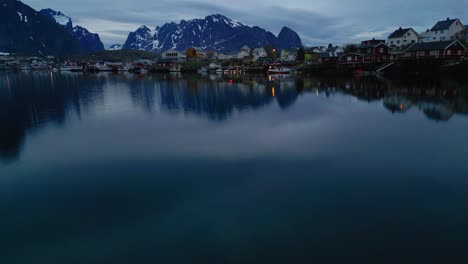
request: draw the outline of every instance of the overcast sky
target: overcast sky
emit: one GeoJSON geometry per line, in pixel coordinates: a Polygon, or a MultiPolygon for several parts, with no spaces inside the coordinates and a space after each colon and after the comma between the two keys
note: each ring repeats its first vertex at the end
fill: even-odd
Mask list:
{"type": "Polygon", "coordinates": [[[169,0],[29,0],[22,1],[36,9],[49,8],[60,11],[72,18],[74,23],[85,27],[94,32],[99,33],[105,45],[124,42],[129,32],[135,30],[142,25],[146,25],[152,28],[170,21],[178,22],[183,19],[201,18],[214,13],[219,13],[248,25],[257,25],[277,34],[283,26],[287,26],[298,32],[306,45],[320,45],[329,43],[340,44],[359,41],[366,38],[379,37],[385,37],[392,31],[400,27],[413,27],[419,31],[432,27],[435,22],[449,17],[461,19],[463,23],[468,24],[468,0],[395,0],[391,1],[363,0],[271,0],[267,1],[251,0],[205,0],[191,1],[169,0]]]}

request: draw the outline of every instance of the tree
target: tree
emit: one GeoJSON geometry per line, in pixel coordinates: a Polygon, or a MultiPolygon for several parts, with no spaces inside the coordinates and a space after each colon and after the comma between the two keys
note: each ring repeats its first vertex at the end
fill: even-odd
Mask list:
{"type": "Polygon", "coordinates": [[[277,54],[278,52],[272,45],[268,44],[269,45],[265,45],[264,48],[267,53],[267,57],[270,58],[277,58],[277,54]]]}
{"type": "Polygon", "coordinates": [[[349,44],[344,45],[344,52],[347,53],[357,52],[357,50],[358,44],[351,43],[349,44]]]}
{"type": "Polygon", "coordinates": [[[304,47],[303,49],[302,47],[298,49],[297,53],[296,60],[302,63],[305,61],[305,52],[304,47]]]}

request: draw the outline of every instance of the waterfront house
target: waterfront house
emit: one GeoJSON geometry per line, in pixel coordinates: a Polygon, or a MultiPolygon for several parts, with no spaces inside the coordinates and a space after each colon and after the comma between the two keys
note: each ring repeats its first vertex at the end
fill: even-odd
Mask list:
{"type": "Polygon", "coordinates": [[[310,64],[319,63],[320,57],[320,53],[317,53],[312,50],[309,49],[304,52],[304,60],[306,64],[310,64]]]}
{"type": "Polygon", "coordinates": [[[281,52],[281,61],[286,62],[292,62],[296,61],[297,57],[297,49],[293,48],[294,49],[283,49],[281,52]]]}
{"type": "Polygon", "coordinates": [[[179,51],[175,50],[170,50],[163,52],[161,55],[161,59],[164,61],[175,63],[179,63],[185,61],[186,61],[186,55],[179,51]]]}
{"type": "Polygon", "coordinates": [[[268,55],[266,51],[263,47],[258,47],[260,48],[255,48],[252,52],[252,54],[254,58],[255,62],[256,61],[260,58],[263,57],[267,57],[268,55]]]}
{"type": "Polygon", "coordinates": [[[466,51],[466,47],[458,40],[450,40],[446,41],[430,42],[420,43],[416,43],[411,46],[406,50],[402,59],[418,59],[416,60],[425,59],[456,60],[460,60],[464,55],[466,51]]]}
{"type": "Polygon", "coordinates": [[[239,53],[238,51],[237,58],[240,59],[244,59],[242,58],[246,57],[250,56],[251,49],[247,46],[243,46],[240,51],[239,53]]]}
{"type": "Polygon", "coordinates": [[[462,23],[459,19],[453,19],[447,18],[446,20],[440,21],[436,23],[433,28],[425,32],[420,34],[420,42],[425,42],[446,41],[455,39],[455,35],[460,32],[464,30],[464,27],[462,23]]]}
{"type": "Polygon", "coordinates": [[[338,62],[340,64],[348,64],[361,63],[365,62],[364,55],[359,53],[353,53],[349,52],[351,53],[346,53],[340,56],[339,55],[338,62]]]}
{"type": "Polygon", "coordinates": [[[207,52],[202,49],[198,47],[189,47],[185,52],[187,60],[201,60],[206,59],[207,55],[207,52]]]}
{"type": "Polygon", "coordinates": [[[455,35],[455,39],[456,39],[463,43],[468,43],[468,26],[465,26],[464,30],[463,30],[459,32],[455,35]]]}
{"type": "Polygon", "coordinates": [[[237,53],[239,52],[230,52],[228,53],[219,53],[217,58],[220,60],[224,60],[237,59],[239,54],[237,53]]]}
{"type": "Polygon", "coordinates": [[[418,43],[419,37],[418,33],[412,28],[401,28],[400,26],[400,28],[392,33],[388,38],[387,44],[395,51],[400,51],[405,49],[411,45],[417,43],[418,43]]]}
{"type": "Polygon", "coordinates": [[[387,61],[391,59],[390,51],[390,47],[385,43],[385,40],[376,40],[375,38],[371,40],[362,41],[361,43],[362,44],[357,47],[357,53],[363,55],[364,57],[364,62],[383,62],[387,61]]]}
{"type": "Polygon", "coordinates": [[[343,52],[330,51],[328,52],[323,52],[318,54],[318,62],[321,64],[334,64],[338,63],[338,61],[341,55],[343,55],[343,52]]]}

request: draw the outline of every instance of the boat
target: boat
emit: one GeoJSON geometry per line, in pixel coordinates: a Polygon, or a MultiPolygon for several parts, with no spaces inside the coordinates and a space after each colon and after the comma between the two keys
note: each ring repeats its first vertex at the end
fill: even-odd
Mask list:
{"type": "Polygon", "coordinates": [[[272,68],[268,70],[269,73],[274,74],[289,74],[291,73],[291,69],[284,67],[275,67],[277,68],[272,68]]]}
{"type": "Polygon", "coordinates": [[[60,71],[64,71],[77,72],[81,72],[83,71],[82,67],[71,65],[65,65],[60,67],[60,71]]]}
{"type": "Polygon", "coordinates": [[[178,66],[174,66],[170,68],[170,72],[181,72],[181,68],[180,65],[176,65],[178,66]]]}

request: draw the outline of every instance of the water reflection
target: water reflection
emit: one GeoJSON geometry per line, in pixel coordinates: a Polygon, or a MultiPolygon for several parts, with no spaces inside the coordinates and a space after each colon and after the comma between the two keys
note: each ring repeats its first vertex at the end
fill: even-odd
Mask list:
{"type": "Polygon", "coordinates": [[[301,95],[351,96],[365,102],[375,102],[382,101],[382,106],[394,114],[404,114],[418,108],[427,118],[437,121],[447,121],[457,114],[468,115],[468,86],[455,81],[445,80],[388,80],[372,78],[326,79],[311,77],[296,77],[252,75],[236,76],[207,75],[201,76],[159,75],[145,76],[100,74],[96,75],[35,73],[29,74],[9,74],[1,73],[0,78],[0,122],[3,126],[0,130],[0,159],[11,162],[19,157],[23,143],[26,137],[47,126],[65,126],[67,122],[83,119],[99,113],[104,105],[111,109],[120,107],[113,100],[123,95],[119,93],[122,88],[131,100],[135,108],[142,109],[149,114],[159,111],[170,113],[199,116],[214,122],[227,121],[236,113],[261,109],[274,104],[283,110],[291,108],[301,95]]]}

